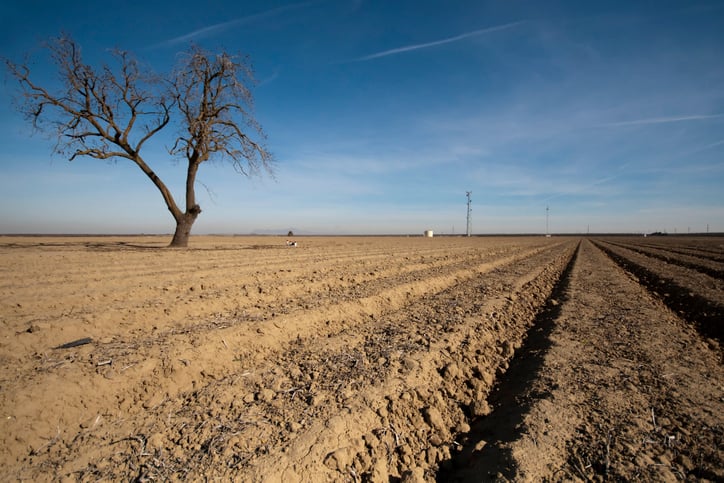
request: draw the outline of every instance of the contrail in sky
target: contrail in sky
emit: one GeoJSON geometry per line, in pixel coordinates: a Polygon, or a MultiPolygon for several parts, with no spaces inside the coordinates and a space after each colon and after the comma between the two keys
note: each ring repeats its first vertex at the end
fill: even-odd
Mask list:
{"type": "Polygon", "coordinates": [[[712,115],[696,115],[684,116],[666,117],[652,118],[633,120],[600,124],[599,126],[609,126],[613,127],[617,126],[640,125],[659,124],[666,123],[690,121],[701,120],[724,117],[724,114],[716,114],[712,115]]]}
{"type": "MultiPolygon", "coordinates": [[[[724,145],[724,138],[717,141],[669,156],[659,161],[658,168],[660,170],[670,165],[675,161],[679,160],[684,157],[719,146],[724,145]]],[[[598,185],[610,182],[622,176],[624,173],[615,174],[596,180],[591,183],[586,185],[579,189],[576,193],[584,191],[598,185]]],[[[699,116],[690,116],[675,118],[668,118],[670,121],[658,121],[661,122],[672,122],[703,119],[709,118],[724,117],[724,113],[719,115],[699,116]]],[[[543,200],[544,203],[560,197],[570,195],[575,193],[565,192],[567,193],[557,193],[543,200]]],[[[615,168],[618,171],[622,171],[632,163],[625,163],[615,168]]],[[[645,124],[641,122],[631,121],[627,124],[645,124]]],[[[609,124],[610,125],[623,125],[619,123],[609,124]]]]}
{"type": "Polygon", "coordinates": [[[196,30],[184,35],[163,41],[153,47],[170,46],[189,41],[195,39],[207,37],[224,31],[234,26],[248,23],[277,15],[284,12],[304,7],[309,5],[314,2],[303,2],[279,7],[268,10],[247,16],[234,19],[229,21],[216,24],[196,30]]]}
{"type": "Polygon", "coordinates": [[[436,46],[459,41],[464,39],[497,31],[509,29],[524,23],[526,21],[519,21],[511,23],[480,29],[465,33],[452,37],[430,42],[405,46],[379,52],[351,60],[351,62],[360,62],[402,53],[436,46]]]}
{"type": "Polygon", "coordinates": [[[698,150],[703,150],[707,149],[724,144],[724,140],[719,140],[719,141],[703,146],[698,150]]]}

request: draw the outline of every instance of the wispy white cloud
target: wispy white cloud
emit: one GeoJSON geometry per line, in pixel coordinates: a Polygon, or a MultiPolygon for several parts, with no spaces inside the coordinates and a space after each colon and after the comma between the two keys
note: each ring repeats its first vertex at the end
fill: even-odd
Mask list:
{"type": "Polygon", "coordinates": [[[406,52],[428,48],[446,44],[460,41],[472,37],[503,30],[509,29],[525,23],[525,21],[517,21],[501,25],[489,27],[468,32],[455,36],[435,41],[404,46],[371,54],[350,60],[350,62],[361,62],[406,52]]]}
{"type": "Polygon", "coordinates": [[[258,82],[257,86],[260,87],[270,83],[277,79],[279,76],[281,69],[280,67],[276,67],[273,72],[270,76],[266,77],[258,82]]]}
{"type": "Polygon", "coordinates": [[[697,152],[706,150],[717,146],[724,145],[724,139],[711,143],[707,144],[698,148],[694,151],[691,152],[697,152]]]}
{"type": "Polygon", "coordinates": [[[694,121],[711,119],[724,117],[724,114],[716,114],[712,115],[699,115],[677,116],[665,117],[649,118],[607,123],[601,124],[598,126],[605,127],[627,126],[632,125],[644,125],[694,121]]]}
{"type": "Polygon", "coordinates": [[[175,45],[186,42],[212,36],[223,32],[235,26],[246,24],[256,21],[275,16],[288,11],[306,7],[313,2],[302,2],[270,9],[265,11],[239,18],[205,27],[180,36],[165,40],[152,47],[162,47],[175,45]]]}
{"type": "Polygon", "coordinates": [[[568,185],[555,184],[555,193],[543,199],[542,202],[547,203],[559,198],[584,194],[589,198],[594,197],[599,197],[611,191],[602,187],[602,186],[615,180],[621,177],[623,174],[617,174],[600,178],[587,183],[583,180],[571,180],[568,185]]]}

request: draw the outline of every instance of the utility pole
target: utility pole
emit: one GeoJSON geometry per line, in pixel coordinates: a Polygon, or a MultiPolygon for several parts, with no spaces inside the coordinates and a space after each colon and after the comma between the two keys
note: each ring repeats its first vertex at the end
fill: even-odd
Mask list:
{"type": "Polygon", "coordinates": [[[472,228],[471,211],[471,191],[466,191],[467,203],[467,225],[466,236],[470,237],[471,235],[472,228]]]}
{"type": "Polygon", "coordinates": [[[546,206],[546,237],[550,237],[549,230],[549,206],[546,206]]]}

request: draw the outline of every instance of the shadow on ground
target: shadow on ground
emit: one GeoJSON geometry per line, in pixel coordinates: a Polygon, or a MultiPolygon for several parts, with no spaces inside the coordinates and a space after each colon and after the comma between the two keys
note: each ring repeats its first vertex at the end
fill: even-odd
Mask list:
{"type": "Polygon", "coordinates": [[[521,424],[524,416],[531,408],[534,402],[547,396],[547,392],[532,393],[529,389],[533,382],[538,376],[545,356],[551,345],[550,335],[566,298],[566,292],[569,286],[571,273],[580,249],[579,245],[548,299],[544,309],[538,314],[521,347],[513,358],[507,371],[498,378],[487,401],[494,410],[488,416],[472,419],[470,432],[460,437],[458,443],[462,444],[462,449],[453,455],[451,459],[442,463],[435,480],[439,482],[473,482],[488,481],[497,479],[510,480],[515,478],[516,472],[513,459],[507,444],[520,438],[522,433],[521,424]],[[485,445],[479,452],[475,449],[481,441],[486,441],[485,445]]]}

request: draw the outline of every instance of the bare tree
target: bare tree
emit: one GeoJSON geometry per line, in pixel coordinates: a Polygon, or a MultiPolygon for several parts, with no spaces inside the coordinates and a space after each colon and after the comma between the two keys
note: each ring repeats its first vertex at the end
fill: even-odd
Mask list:
{"type": "Polygon", "coordinates": [[[104,64],[98,71],[83,62],[78,44],[69,37],[63,36],[48,43],[47,47],[63,82],[63,88],[56,93],[37,84],[31,79],[31,70],[28,63],[19,64],[6,60],[9,71],[20,83],[22,95],[19,107],[36,128],[43,130],[53,129],[58,139],[53,151],[72,160],[79,156],[101,159],[125,159],[135,163],[159,190],[176,223],[176,228],[170,247],[186,247],[193,224],[201,212],[195,196],[196,175],[201,164],[214,159],[229,161],[239,173],[247,176],[254,175],[263,170],[272,174],[273,157],[264,145],[265,135],[252,113],[253,101],[250,87],[253,83],[253,75],[248,60],[222,52],[216,55],[193,46],[181,57],[176,69],[163,79],[140,68],[138,62],[126,52],[118,50],[113,52],[116,70],[104,64]],[[184,161],[187,171],[185,190],[185,209],[180,208],[167,186],[157,175],[141,153],[148,140],[169,126],[175,126],[179,130],[169,150],[170,156],[184,161]]]}

